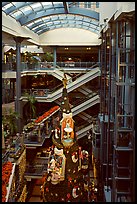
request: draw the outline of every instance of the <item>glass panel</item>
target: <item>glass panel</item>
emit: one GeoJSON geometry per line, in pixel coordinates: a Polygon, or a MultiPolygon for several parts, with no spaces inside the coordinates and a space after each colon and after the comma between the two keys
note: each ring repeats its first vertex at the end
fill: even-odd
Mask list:
{"type": "Polygon", "coordinates": [[[59,20],[58,15],[57,15],[53,17],[51,15],[51,20],[58,20],[58,18],[59,20]]]}
{"type": "Polygon", "coordinates": [[[45,23],[48,25],[46,26],[52,25],[54,23],[50,22],[45,23]]]}
{"type": "Polygon", "coordinates": [[[28,24],[27,27],[31,27],[34,23],[35,22],[32,22],[28,24]]]}
{"type": "Polygon", "coordinates": [[[50,2],[41,2],[41,3],[44,7],[48,5],[48,6],[53,4],[50,2]]]}
{"type": "Polygon", "coordinates": [[[17,11],[16,11],[11,15],[15,18],[18,18],[16,17],[20,16],[24,14],[19,10],[17,11]]]}
{"type": "Polygon", "coordinates": [[[43,20],[41,18],[36,20],[35,19],[34,23],[37,23],[43,20]]]}
{"type": "Polygon", "coordinates": [[[99,2],[96,2],[96,8],[99,8],[99,2]]]}
{"type": "Polygon", "coordinates": [[[29,6],[28,6],[21,8],[21,11],[24,13],[28,11],[31,11],[33,9],[29,6]]]}
{"type": "MultiPolygon", "coordinates": [[[[39,26],[37,26],[37,27],[42,27],[42,26],[45,26],[45,23],[40,24],[39,26]]],[[[36,28],[36,27],[35,27],[36,28]]]]}
{"type": "Polygon", "coordinates": [[[63,3],[61,2],[51,2],[54,4],[62,4],[63,6],[63,3]]]}
{"type": "Polygon", "coordinates": [[[44,30],[42,29],[41,29],[36,32],[39,33],[44,30]]]}
{"type": "Polygon", "coordinates": [[[20,6],[21,4],[25,4],[23,6],[27,5],[24,3],[30,3],[28,2],[12,2],[12,3],[16,8],[20,6]]]}
{"type": "Polygon", "coordinates": [[[60,21],[55,21],[54,24],[60,24],[62,22],[60,21]]]}
{"type": "Polygon", "coordinates": [[[49,21],[50,20],[52,19],[49,17],[44,17],[41,19],[45,22],[49,21]]]}
{"type": "MultiPolygon", "coordinates": [[[[43,17],[36,20],[32,21],[25,26],[37,33],[43,32],[42,31],[42,27],[46,32],[46,27],[44,26],[48,26],[49,27],[48,30],[58,27],[75,27],[87,29],[93,31],[93,29],[99,30],[98,26],[99,22],[94,19],[82,16],[70,14],[64,14],[54,15],[52,16],[52,12],[51,15],[51,16],[43,17]],[[92,24],[93,22],[93,26],[92,24]]],[[[56,9],[58,7],[64,7],[63,2],[35,2],[37,3],[31,2],[12,2],[14,3],[9,3],[1,8],[4,10],[5,8],[5,10],[11,7],[15,6],[15,10],[10,13],[12,14],[9,14],[15,18],[15,19],[19,19],[21,16],[30,14],[31,13],[36,12],[38,9],[40,13],[41,12],[44,6],[44,9],[52,9],[51,12],[54,8],[55,5],[56,9]],[[29,3],[31,5],[26,5],[29,3]]],[[[68,2],[68,5],[73,6],[78,6],[76,2],[68,2]]],[[[92,2],[87,2],[86,1],[88,8],[90,3],[92,2]]],[[[97,2],[93,2],[92,3],[92,7],[94,3],[95,6],[95,3],[97,2]]],[[[80,2],[80,4],[81,6],[83,2],[80,2]]]]}
{"type": "Polygon", "coordinates": [[[41,4],[39,3],[35,3],[30,6],[35,10],[37,8],[41,7],[41,4]]]}
{"type": "Polygon", "coordinates": [[[10,3],[8,4],[3,7],[2,8],[3,11],[5,11],[11,7],[14,6],[10,3]]]}

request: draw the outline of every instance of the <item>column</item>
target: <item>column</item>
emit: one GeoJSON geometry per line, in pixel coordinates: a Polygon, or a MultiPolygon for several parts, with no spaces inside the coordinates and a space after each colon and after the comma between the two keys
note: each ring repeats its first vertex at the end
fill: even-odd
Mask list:
{"type": "Polygon", "coordinates": [[[4,130],[3,123],[2,125],[2,149],[5,149],[5,143],[4,130]]]}
{"type": "Polygon", "coordinates": [[[41,142],[42,137],[41,136],[41,128],[39,124],[38,131],[38,142],[41,142]]]}
{"type": "Polygon", "coordinates": [[[46,134],[50,133],[49,132],[48,121],[48,120],[46,120],[46,134]]]}
{"type": "Polygon", "coordinates": [[[17,132],[21,133],[21,121],[22,113],[21,115],[22,110],[20,98],[21,96],[21,56],[20,52],[21,46],[21,42],[26,38],[22,37],[13,37],[13,38],[16,43],[16,93],[15,108],[15,112],[17,112],[19,116],[19,118],[17,120],[17,132]]]}
{"type": "Polygon", "coordinates": [[[54,62],[53,63],[54,67],[56,67],[56,47],[54,47],[53,50],[53,56],[54,60],[53,58],[54,62]]]}
{"type": "Polygon", "coordinates": [[[4,48],[5,44],[2,44],[2,62],[4,62],[5,61],[4,56],[4,48]]]}

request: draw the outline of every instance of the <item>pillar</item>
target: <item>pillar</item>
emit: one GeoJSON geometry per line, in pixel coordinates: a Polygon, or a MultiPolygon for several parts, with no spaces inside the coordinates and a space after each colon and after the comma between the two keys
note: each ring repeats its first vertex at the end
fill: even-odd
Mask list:
{"type": "Polygon", "coordinates": [[[56,47],[54,47],[53,50],[53,56],[54,60],[53,58],[54,62],[53,63],[54,67],[56,67],[56,47]]]}
{"type": "Polygon", "coordinates": [[[46,133],[47,135],[49,133],[48,128],[49,130],[48,125],[48,120],[46,120],[46,133]]]}
{"type": "Polygon", "coordinates": [[[6,45],[2,44],[2,62],[5,62],[4,53],[4,46],[6,45]]]}
{"type": "Polygon", "coordinates": [[[4,130],[3,123],[2,125],[2,149],[5,149],[5,143],[4,130]]]}
{"type": "Polygon", "coordinates": [[[21,46],[21,42],[26,38],[22,37],[13,37],[13,38],[16,43],[16,93],[15,108],[15,112],[17,112],[19,116],[19,118],[17,120],[17,132],[21,133],[21,121],[22,113],[21,115],[22,110],[20,98],[21,96],[21,56],[20,52],[21,46]]]}
{"type": "Polygon", "coordinates": [[[39,124],[38,131],[38,142],[41,142],[42,137],[41,136],[41,128],[39,124]]]}

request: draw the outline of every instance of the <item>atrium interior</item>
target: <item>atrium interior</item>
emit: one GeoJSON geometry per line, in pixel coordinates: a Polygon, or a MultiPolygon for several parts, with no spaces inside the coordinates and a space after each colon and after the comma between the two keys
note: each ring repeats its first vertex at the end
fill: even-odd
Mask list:
{"type": "Polygon", "coordinates": [[[135,2],[2,2],[2,202],[135,202],[135,2]]]}

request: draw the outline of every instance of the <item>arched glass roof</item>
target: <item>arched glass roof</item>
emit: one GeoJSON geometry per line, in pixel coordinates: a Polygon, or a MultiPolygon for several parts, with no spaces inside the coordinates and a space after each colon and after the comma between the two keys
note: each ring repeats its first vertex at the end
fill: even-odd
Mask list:
{"type": "Polygon", "coordinates": [[[85,3],[91,3],[89,4],[84,4],[83,8],[81,8],[82,6],[81,2],[2,2],[2,10],[8,15],[16,19],[21,25],[21,26],[25,26],[31,30],[39,35],[47,31],[59,28],[79,28],[88,30],[93,32],[98,33],[99,29],[99,13],[96,11],[92,9],[92,3],[100,3],[98,2],[82,2],[85,3]],[[84,7],[87,5],[88,9],[84,7]]]}

